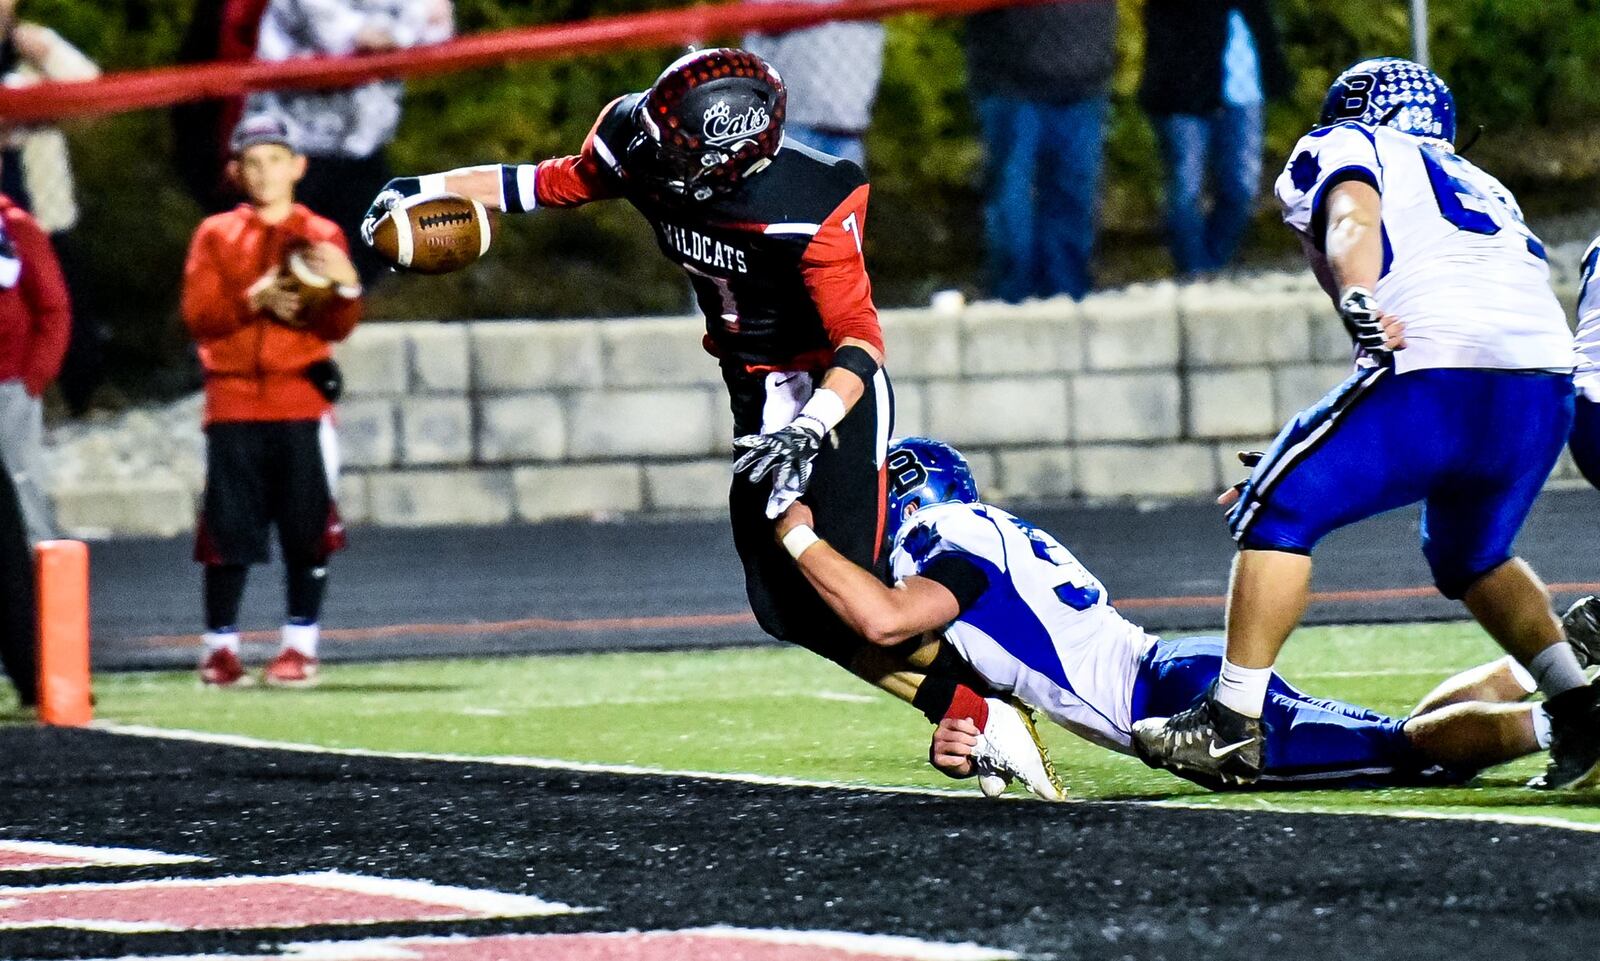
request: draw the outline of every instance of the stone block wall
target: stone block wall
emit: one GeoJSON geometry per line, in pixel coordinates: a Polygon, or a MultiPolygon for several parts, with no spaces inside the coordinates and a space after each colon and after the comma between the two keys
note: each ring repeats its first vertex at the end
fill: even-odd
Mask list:
{"type": "MultiPolygon", "coordinates": [[[[1349,371],[1349,343],[1322,292],[1300,275],[1264,275],[1254,280],[1190,285],[1152,284],[1070,300],[883,312],[900,436],[928,433],[964,448],[988,496],[1001,500],[1042,498],[1153,499],[1209,495],[1242,474],[1233,452],[1263,445],[1286,419],[1336,385],[1349,371]]],[[[487,524],[578,516],[722,511],[726,503],[732,421],[716,363],[701,350],[699,318],[645,318],[596,321],[369,324],[337,349],[349,391],[338,413],[344,460],[340,502],[350,522],[392,525],[487,524]]],[[[191,525],[203,461],[195,399],[159,412],[136,412],[105,424],[61,428],[51,439],[57,506],[64,527],[80,531],[175,534],[191,525]]],[[[1557,477],[1576,476],[1565,462],[1557,477]]]]}

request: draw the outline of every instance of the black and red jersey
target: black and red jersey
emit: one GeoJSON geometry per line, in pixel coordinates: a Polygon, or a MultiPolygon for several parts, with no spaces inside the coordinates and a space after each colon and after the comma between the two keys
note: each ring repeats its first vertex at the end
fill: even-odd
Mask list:
{"type": "Polygon", "coordinates": [[[767,168],[743,181],[736,191],[701,202],[665,199],[625,173],[622,161],[637,131],[633,110],[643,93],[621,97],[605,109],[578,154],[538,163],[533,188],[538,206],[570,207],[601,199],[625,198],[651,222],[660,250],[688,274],[707,322],[707,346],[716,356],[749,369],[801,369],[822,366],[845,338],[861,339],[882,350],[882,335],[861,250],[870,188],[859,166],[792,143],[784,144],[767,168]]]}

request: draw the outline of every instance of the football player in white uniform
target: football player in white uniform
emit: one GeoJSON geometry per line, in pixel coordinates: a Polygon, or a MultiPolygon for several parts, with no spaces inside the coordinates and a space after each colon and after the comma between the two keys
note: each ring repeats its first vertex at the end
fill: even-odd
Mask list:
{"type": "MultiPolygon", "coordinates": [[[[842,619],[876,644],[889,646],[930,631],[943,633],[994,689],[1015,695],[1073,733],[1115,751],[1133,754],[1133,731],[1144,718],[1168,716],[1202,699],[1218,671],[1225,643],[1218,637],[1159,639],[1120,616],[1104,587],[1054,536],[980,500],[965,458],[938,441],[913,437],[893,445],[888,459],[891,562],[896,581],[892,588],[814,536],[808,536],[808,513],[802,504],[779,520],[778,537],[805,542],[796,559],[801,571],[842,619]]],[[[1274,675],[1265,707],[1269,733],[1259,785],[1314,784],[1318,787],[1461,783],[1483,768],[1536,752],[1549,743],[1550,721],[1544,705],[1520,703],[1535,685],[1511,657],[1460,674],[1442,684],[1407,718],[1391,717],[1357,706],[1307,696],[1274,675]]],[[[957,777],[970,775],[988,747],[981,719],[953,712],[940,721],[930,754],[935,766],[957,777]]],[[[1180,768],[1176,772],[1213,788],[1231,783],[1180,768]]]]}
{"type": "MultiPolygon", "coordinates": [[[[1573,427],[1569,440],[1569,448],[1575,463],[1583,475],[1596,489],[1600,489],[1600,237],[1596,237],[1583,255],[1579,299],[1577,304],[1579,365],[1576,377],[1577,394],[1573,427]]],[[[1578,601],[1569,609],[1565,621],[1569,637],[1586,667],[1600,664],[1600,596],[1591,595],[1578,601]]]]}
{"type": "Polygon", "coordinates": [[[1431,70],[1409,61],[1386,58],[1359,62],[1337,77],[1325,101],[1319,125],[1297,144],[1275,187],[1287,223],[1301,235],[1308,258],[1354,340],[1358,367],[1353,376],[1286,426],[1231,505],[1230,524],[1238,545],[1227,612],[1227,652],[1213,693],[1189,711],[1146,721],[1135,731],[1136,747],[1152,763],[1246,781],[1260,775],[1267,738],[1262,713],[1278,652],[1303,614],[1309,593],[1313,546],[1330,531],[1405,505],[1423,502],[1422,546],[1440,593],[1463,602],[1480,624],[1537,679],[1556,731],[1549,768],[1535,786],[1564,789],[1600,782],[1600,687],[1590,686],[1537,577],[1511,550],[1514,539],[1567,439],[1573,414],[1575,352],[1563,312],[1549,285],[1544,250],[1503,185],[1454,151],[1455,111],[1449,89],[1431,70]]]}

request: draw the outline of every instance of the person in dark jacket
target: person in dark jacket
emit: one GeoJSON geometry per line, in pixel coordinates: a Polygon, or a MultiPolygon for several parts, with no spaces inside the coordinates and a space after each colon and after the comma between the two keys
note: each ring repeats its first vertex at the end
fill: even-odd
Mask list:
{"type": "Polygon", "coordinates": [[[1146,52],[1140,101],[1158,132],[1167,168],[1168,228],[1172,255],[1179,272],[1187,277],[1215,272],[1231,262],[1252,215],[1260,180],[1265,100],[1282,96],[1289,86],[1288,68],[1268,0],[1148,0],[1145,7],[1146,52]],[[1203,200],[1209,171],[1212,201],[1208,214],[1203,200]]]}
{"type": "Polygon", "coordinates": [[[1114,68],[1117,6],[1114,0],[1089,0],[993,10],[970,17],[967,26],[968,69],[987,155],[988,180],[985,220],[992,293],[1009,302],[1066,293],[1076,299],[1085,296],[1092,284],[1090,261],[1093,249],[1109,85],[1114,68]]]}

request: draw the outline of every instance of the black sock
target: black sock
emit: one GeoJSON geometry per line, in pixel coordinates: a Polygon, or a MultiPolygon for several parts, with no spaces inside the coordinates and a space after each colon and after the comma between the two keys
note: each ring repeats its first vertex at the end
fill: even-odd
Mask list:
{"type": "Polygon", "coordinates": [[[955,697],[958,686],[956,681],[947,677],[930,675],[922,681],[912,699],[912,705],[923,713],[931,723],[936,724],[947,714],[955,697]]]}
{"type": "Polygon", "coordinates": [[[238,614],[247,578],[248,567],[244,565],[206,565],[204,569],[203,584],[206,629],[212,632],[235,628],[238,623],[238,614]]]}
{"type": "Polygon", "coordinates": [[[327,568],[322,565],[289,565],[286,571],[287,613],[290,623],[313,624],[318,622],[327,584],[327,568]]]}

